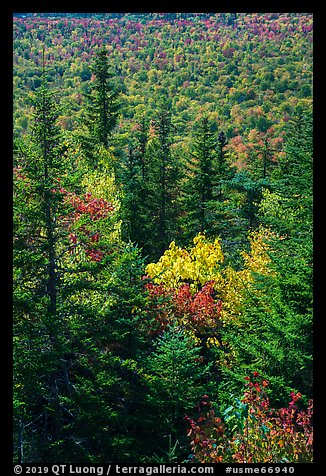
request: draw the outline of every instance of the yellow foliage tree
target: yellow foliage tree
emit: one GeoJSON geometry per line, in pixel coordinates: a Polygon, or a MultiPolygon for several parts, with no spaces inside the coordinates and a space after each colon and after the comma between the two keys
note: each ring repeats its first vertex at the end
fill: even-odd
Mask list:
{"type": "MultiPolygon", "coordinates": [[[[173,242],[157,263],[151,263],[146,268],[146,272],[153,280],[154,284],[161,284],[167,289],[177,289],[183,284],[188,283],[193,294],[198,292],[207,282],[211,282],[216,293],[216,299],[221,300],[223,304],[220,314],[220,319],[225,327],[231,322],[243,325],[241,318],[244,301],[244,291],[255,292],[253,285],[257,274],[267,275],[271,273],[269,265],[271,261],[270,255],[271,249],[268,241],[274,236],[272,232],[264,228],[260,228],[250,234],[250,252],[241,251],[244,265],[242,269],[237,271],[230,267],[221,268],[224,258],[219,238],[211,242],[201,233],[196,236],[193,241],[193,246],[189,251],[179,247],[173,242]]],[[[215,345],[212,340],[208,340],[209,345],[215,345]]]]}
{"type": "Polygon", "coordinates": [[[110,224],[111,226],[110,230],[106,229],[105,232],[111,243],[117,243],[121,242],[121,221],[119,217],[119,213],[121,204],[121,193],[116,183],[115,176],[113,171],[112,160],[109,153],[101,146],[99,161],[100,168],[95,169],[85,175],[84,176],[81,182],[82,185],[87,192],[91,193],[94,198],[103,199],[112,204],[114,209],[110,224]]]}
{"type": "Polygon", "coordinates": [[[163,255],[158,262],[149,264],[146,268],[146,272],[153,280],[155,284],[162,284],[167,288],[174,289],[185,283],[190,283],[191,290],[196,292],[208,281],[214,280],[215,286],[221,281],[220,264],[223,262],[224,258],[219,240],[217,239],[212,243],[207,240],[203,234],[199,233],[193,240],[194,246],[188,251],[179,247],[173,242],[170,244],[169,248],[163,255]]]}
{"type": "Polygon", "coordinates": [[[269,275],[273,272],[270,267],[272,249],[268,242],[276,235],[266,228],[261,227],[257,230],[251,232],[249,236],[250,242],[250,252],[241,251],[241,255],[243,259],[244,265],[243,269],[236,271],[232,268],[228,267],[223,270],[224,281],[223,298],[223,309],[221,315],[222,320],[226,323],[230,321],[239,321],[244,298],[244,291],[254,292],[253,285],[255,279],[255,275],[269,275]]]}

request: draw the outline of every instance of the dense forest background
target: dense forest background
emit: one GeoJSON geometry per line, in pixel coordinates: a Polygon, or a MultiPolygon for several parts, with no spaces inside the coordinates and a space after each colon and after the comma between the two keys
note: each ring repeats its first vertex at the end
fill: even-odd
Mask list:
{"type": "Polygon", "coordinates": [[[14,242],[14,456],[16,462],[126,463],[302,462],[312,462],[312,77],[313,18],[311,13],[121,13],[96,14],[16,13],[13,18],[14,242]]]}

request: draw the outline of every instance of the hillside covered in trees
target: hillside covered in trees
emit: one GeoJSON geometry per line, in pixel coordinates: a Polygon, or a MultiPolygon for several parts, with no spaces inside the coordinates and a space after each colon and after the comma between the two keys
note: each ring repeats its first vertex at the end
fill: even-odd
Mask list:
{"type": "Polygon", "coordinates": [[[198,463],[313,462],[312,295],[312,77],[313,19],[311,13],[109,13],[105,14],[17,13],[13,19],[14,242],[13,247],[14,303],[14,462],[45,463],[198,463]]]}

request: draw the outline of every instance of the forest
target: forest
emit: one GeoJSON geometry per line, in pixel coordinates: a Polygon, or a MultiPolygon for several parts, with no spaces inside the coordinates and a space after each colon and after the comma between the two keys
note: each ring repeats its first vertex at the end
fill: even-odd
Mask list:
{"type": "Polygon", "coordinates": [[[313,15],[309,13],[15,13],[13,17],[13,449],[14,463],[198,463],[313,463],[313,90],[313,15]]]}

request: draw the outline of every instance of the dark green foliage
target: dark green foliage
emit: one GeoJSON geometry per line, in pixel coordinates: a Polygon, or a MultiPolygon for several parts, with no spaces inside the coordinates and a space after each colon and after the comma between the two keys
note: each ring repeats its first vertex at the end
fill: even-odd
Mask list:
{"type": "Polygon", "coordinates": [[[97,54],[95,58],[92,70],[96,77],[93,90],[87,97],[89,101],[88,105],[89,117],[93,128],[94,134],[98,141],[100,143],[107,147],[109,143],[109,137],[117,123],[118,117],[118,112],[119,104],[117,100],[118,92],[113,90],[109,82],[113,74],[109,72],[109,65],[107,56],[107,52],[105,49],[101,49],[97,54]]]}
{"type": "Polygon", "coordinates": [[[225,150],[224,150],[228,142],[226,137],[224,131],[220,131],[217,137],[218,155],[218,172],[221,177],[225,174],[227,167],[225,150]]]}
{"type": "Polygon", "coordinates": [[[271,397],[277,406],[283,405],[292,389],[299,391],[308,399],[312,397],[312,352],[311,303],[304,303],[303,296],[310,294],[311,290],[295,290],[296,285],[303,277],[307,282],[307,276],[298,275],[294,284],[293,275],[289,283],[289,270],[278,268],[278,272],[283,274],[273,279],[257,279],[257,289],[259,293],[259,298],[254,298],[250,295],[245,297],[245,307],[242,326],[229,326],[223,338],[236,349],[237,357],[242,363],[232,370],[223,370],[223,383],[220,387],[220,401],[228,401],[229,391],[238,393],[243,381],[243,376],[251,373],[254,369],[270,381],[273,387],[273,393],[271,397]],[[292,296],[296,292],[296,298],[302,301],[301,306],[289,299],[289,291],[292,296]]]}
{"type": "Polygon", "coordinates": [[[63,424],[64,417],[59,401],[59,392],[69,392],[69,383],[66,377],[66,367],[62,357],[64,347],[60,338],[63,320],[59,312],[58,298],[59,278],[56,265],[60,232],[57,225],[59,215],[62,210],[62,198],[56,191],[59,177],[63,174],[62,148],[56,126],[56,108],[52,97],[43,84],[34,101],[34,121],[31,142],[20,146],[16,159],[14,206],[14,308],[15,312],[14,331],[14,349],[16,372],[15,376],[19,375],[19,381],[15,386],[15,415],[19,422],[19,444],[20,458],[24,458],[24,439],[29,434],[26,460],[39,459],[47,440],[54,443],[61,438],[60,428],[63,424]]]}
{"type": "MultiPolygon", "coordinates": [[[[144,285],[142,278],[144,271],[144,260],[140,255],[140,250],[130,242],[121,249],[119,249],[111,265],[106,271],[107,297],[111,302],[105,321],[110,329],[110,337],[109,342],[116,347],[118,355],[125,358],[135,357],[140,352],[144,344],[144,339],[138,330],[139,323],[144,316],[144,310],[146,307],[146,293],[144,293],[144,285]]],[[[105,335],[100,335],[105,341],[105,335]]]]}
{"type": "Polygon", "coordinates": [[[150,375],[147,397],[150,413],[149,417],[155,430],[154,436],[160,443],[161,453],[164,446],[167,450],[167,438],[171,438],[174,445],[178,440],[177,445],[184,443],[185,426],[184,417],[187,412],[192,413],[201,398],[207,391],[211,364],[197,365],[202,360],[200,347],[195,346],[192,339],[186,336],[183,330],[177,326],[169,327],[154,343],[153,350],[143,363],[150,375]],[[158,426],[154,424],[153,417],[162,423],[158,426]]]}
{"type": "Polygon", "coordinates": [[[232,371],[225,371],[225,382],[222,386],[224,392],[241,384],[241,375],[256,370],[273,383],[273,397],[278,405],[284,405],[291,389],[299,390],[307,399],[312,397],[312,311],[313,307],[312,292],[312,183],[311,179],[312,167],[312,131],[310,117],[304,116],[297,119],[289,132],[285,147],[286,154],[275,171],[274,179],[271,183],[272,190],[262,202],[260,219],[271,227],[282,238],[274,239],[271,245],[271,267],[275,274],[269,277],[256,276],[255,285],[256,292],[246,294],[243,308],[242,329],[237,326],[229,326],[224,338],[233,345],[241,361],[241,365],[232,371]]]}
{"type": "Polygon", "coordinates": [[[210,369],[208,365],[201,367],[197,365],[200,360],[200,348],[195,346],[191,338],[187,337],[181,329],[176,326],[164,332],[154,343],[154,352],[148,356],[148,367],[154,378],[152,385],[156,401],[160,408],[161,416],[171,424],[176,420],[177,416],[183,416],[183,412],[193,409],[202,393],[205,393],[204,379],[210,369]]]}
{"type": "Polygon", "coordinates": [[[14,238],[13,242],[14,304],[14,458],[16,463],[184,463],[188,455],[186,413],[192,417],[205,394],[222,409],[238,401],[234,412],[248,411],[240,401],[245,376],[256,371],[270,382],[267,391],[274,407],[286,406],[290,391],[301,391],[306,402],[312,395],[312,161],[311,77],[312,15],[306,14],[186,13],[100,14],[28,14],[14,18],[14,238]],[[222,308],[217,342],[204,346],[189,336],[182,325],[165,326],[181,317],[173,314],[179,307],[197,335],[205,312],[205,291],[198,289],[192,307],[180,300],[183,293],[168,289],[145,276],[145,262],[157,261],[173,241],[187,250],[198,233],[203,232],[211,243],[219,237],[225,259],[220,268],[221,278],[210,298],[222,308]],[[240,254],[249,246],[248,231],[268,227],[275,233],[269,243],[270,275],[255,273],[247,283],[223,282],[229,268],[239,270],[244,265],[240,254]]]}
{"type": "Polygon", "coordinates": [[[180,167],[175,158],[171,149],[173,144],[174,130],[172,119],[171,103],[168,98],[164,97],[159,101],[157,110],[151,124],[154,134],[153,140],[148,148],[148,163],[147,192],[145,198],[146,214],[146,242],[144,246],[145,255],[148,255],[151,260],[157,259],[166,250],[174,235],[176,230],[176,219],[178,215],[177,201],[180,167]]]}
{"type": "Polygon", "coordinates": [[[92,67],[92,71],[95,76],[95,80],[90,93],[85,93],[86,102],[85,105],[85,115],[82,122],[88,127],[89,134],[81,134],[80,138],[85,150],[92,157],[94,154],[93,149],[100,145],[107,147],[112,144],[111,138],[113,131],[117,124],[120,105],[119,96],[119,92],[112,82],[113,73],[110,70],[107,54],[107,50],[104,48],[99,50],[95,57],[92,67]]]}
{"type": "Polygon", "coordinates": [[[224,194],[225,187],[233,174],[232,169],[226,160],[226,155],[225,148],[227,144],[227,138],[222,130],[216,135],[214,125],[205,114],[200,120],[195,130],[193,145],[191,156],[187,161],[185,165],[185,173],[183,181],[181,200],[180,200],[183,210],[180,220],[180,224],[187,243],[199,232],[205,233],[208,236],[224,235],[225,228],[230,227],[229,213],[224,194]]]}
{"type": "Polygon", "coordinates": [[[299,111],[298,116],[289,125],[287,133],[287,140],[285,144],[284,153],[279,160],[279,167],[274,171],[273,178],[273,190],[278,200],[278,209],[268,208],[262,210],[264,224],[273,226],[280,234],[284,233],[303,243],[307,240],[311,240],[313,204],[312,180],[313,154],[312,141],[313,141],[312,118],[309,114],[299,111]]]}
{"type": "Polygon", "coordinates": [[[228,182],[227,186],[232,190],[232,189],[241,194],[241,198],[237,212],[238,216],[246,220],[246,225],[245,227],[246,231],[256,228],[259,224],[258,215],[259,206],[262,199],[262,190],[270,187],[269,182],[265,179],[256,180],[251,178],[247,172],[238,172],[233,179],[228,182]]]}
{"type": "Polygon", "coordinates": [[[123,186],[122,212],[123,228],[123,239],[137,243],[142,248],[146,246],[147,238],[147,233],[146,224],[149,212],[148,208],[148,192],[149,194],[148,171],[149,167],[148,160],[147,148],[149,133],[149,127],[147,119],[142,115],[136,125],[136,129],[118,171],[119,178],[123,186]]]}
{"type": "Polygon", "coordinates": [[[215,135],[212,131],[212,125],[209,121],[207,116],[203,116],[198,124],[194,140],[192,154],[186,164],[186,174],[184,180],[182,202],[184,213],[182,220],[184,224],[183,227],[188,235],[188,240],[192,239],[198,232],[202,232],[211,234],[212,226],[212,219],[209,208],[210,203],[213,199],[213,191],[217,184],[216,145],[216,140],[215,135]]]}
{"type": "MultiPolygon", "coordinates": [[[[79,263],[76,256],[69,257],[69,252],[74,249],[68,237],[70,231],[66,228],[73,223],[73,207],[64,201],[65,192],[60,189],[62,182],[69,186],[66,171],[70,167],[61,160],[63,149],[55,125],[55,105],[44,86],[37,95],[35,103],[35,132],[29,145],[19,145],[16,159],[14,221],[15,225],[14,256],[14,355],[15,365],[14,372],[15,460],[33,462],[47,461],[93,462],[124,459],[136,444],[132,435],[128,436],[128,416],[134,398],[138,402],[140,378],[132,363],[119,356],[134,356],[137,339],[136,321],[143,304],[142,281],[143,267],[137,249],[131,246],[121,247],[117,256],[106,244],[107,238],[100,237],[97,242],[107,253],[101,261],[83,258],[79,263]],[[107,439],[107,431],[112,431],[114,437],[107,439]],[[68,226],[64,217],[68,217],[68,226]]],[[[86,214],[73,231],[79,233],[85,229],[85,241],[94,220],[86,214]]],[[[109,217],[101,220],[110,225],[109,217]]]]}

